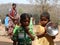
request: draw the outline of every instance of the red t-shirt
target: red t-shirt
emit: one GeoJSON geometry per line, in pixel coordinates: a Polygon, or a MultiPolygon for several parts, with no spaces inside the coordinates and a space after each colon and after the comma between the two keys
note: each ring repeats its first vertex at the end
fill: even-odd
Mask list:
{"type": "Polygon", "coordinates": [[[9,12],[12,17],[16,16],[17,12],[16,10],[10,9],[9,12]]]}

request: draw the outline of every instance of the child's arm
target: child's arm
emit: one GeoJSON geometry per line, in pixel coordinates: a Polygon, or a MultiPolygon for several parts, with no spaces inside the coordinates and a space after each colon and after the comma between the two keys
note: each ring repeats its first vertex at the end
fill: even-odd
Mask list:
{"type": "Polygon", "coordinates": [[[27,27],[25,27],[25,32],[30,36],[31,40],[34,40],[35,37],[29,32],[29,28],[27,27]]]}

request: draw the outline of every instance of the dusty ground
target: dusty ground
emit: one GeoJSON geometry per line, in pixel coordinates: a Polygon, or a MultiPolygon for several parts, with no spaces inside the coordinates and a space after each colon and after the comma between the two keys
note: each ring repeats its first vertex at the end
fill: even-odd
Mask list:
{"type": "MultiPolygon", "coordinates": [[[[12,45],[12,40],[7,37],[6,35],[5,37],[6,34],[4,25],[0,25],[0,45],[12,45]]],[[[59,33],[56,37],[56,39],[54,39],[55,45],[60,45],[60,25],[59,27],[59,33]]]]}
{"type": "Polygon", "coordinates": [[[9,36],[5,36],[6,34],[4,25],[0,25],[0,45],[12,45],[12,41],[7,37],[9,36]]]}

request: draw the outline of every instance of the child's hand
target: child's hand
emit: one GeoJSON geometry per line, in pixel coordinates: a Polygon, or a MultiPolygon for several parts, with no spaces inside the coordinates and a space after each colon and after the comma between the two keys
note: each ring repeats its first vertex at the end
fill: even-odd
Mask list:
{"type": "Polygon", "coordinates": [[[14,17],[10,17],[13,19],[14,19],[14,17]]]}
{"type": "Polygon", "coordinates": [[[25,30],[29,30],[29,27],[27,26],[23,28],[25,28],[25,30]]]}
{"type": "Polygon", "coordinates": [[[44,27],[45,30],[47,30],[47,27],[44,27]]]}
{"type": "Polygon", "coordinates": [[[33,36],[31,37],[30,37],[32,41],[36,38],[33,36]]]}

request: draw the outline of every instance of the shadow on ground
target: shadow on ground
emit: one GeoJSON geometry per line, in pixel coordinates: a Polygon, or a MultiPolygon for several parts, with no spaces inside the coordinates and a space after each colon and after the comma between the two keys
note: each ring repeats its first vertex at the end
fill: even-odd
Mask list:
{"type": "Polygon", "coordinates": [[[10,42],[4,42],[0,41],[0,45],[12,45],[12,43],[10,42]]]}

